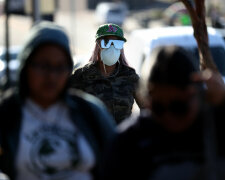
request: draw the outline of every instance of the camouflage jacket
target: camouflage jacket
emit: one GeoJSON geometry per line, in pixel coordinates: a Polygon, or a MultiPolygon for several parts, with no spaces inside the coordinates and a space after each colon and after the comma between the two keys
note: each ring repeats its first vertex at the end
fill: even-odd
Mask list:
{"type": "Polygon", "coordinates": [[[76,70],[73,74],[70,79],[70,86],[73,88],[77,88],[94,95],[101,99],[105,104],[110,112],[113,116],[117,124],[126,118],[131,115],[132,108],[134,101],[135,96],[135,92],[139,77],[136,73],[135,70],[125,65],[119,64],[113,74],[108,77],[103,76],[98,68],[98,63],[89,63],[83,67],[76,70]]]}

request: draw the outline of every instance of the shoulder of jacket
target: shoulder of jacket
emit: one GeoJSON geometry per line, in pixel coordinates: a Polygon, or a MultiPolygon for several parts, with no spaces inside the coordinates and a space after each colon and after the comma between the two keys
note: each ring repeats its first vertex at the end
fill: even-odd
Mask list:
{"type": "Polygon", "coordinates": [[[142,109],[140,113],[136,113],[132,114],[129,118],[125,119],[122,123],[118,125],[118,128],[119,132],[132,131],[136,131],[134,132],[141,131],[142,131],[143,126],[145,129],[151,122],[151,113],[150,111],[146,109],[142,109]]]}
{"type": "Polygon", "coordinates": [[[80,111],[87,114],[84,116],[90,117],[92,117],[88,119],[95,119],[96,123],[100,125],[102,129],[107,129],[109,130],[108,134],[115,127],[115,123],[112,117],[109,113],[106,107],[101,100],[90,94],[82,91],[81,90],[71,89],[70,88],[68,95],[72,98],[74,103],[82,110],[80,111]]]}
{"type": "Polygon", "coordinates": [[[123,65],[122,66],[122,71],[128,73],[129,75],[133,75],[139,77],[137,74],[135,69],[129,66],[123,65]]]}
{"type": "Polygon", "coordinates": [[[100,101],[102,100],[100,100],[94,96],[81,90],[75,89],[69,89],[68,94],[71,98],[76,100],[77,99],[83,103],[89,104],[91,106],[104,106],[104,104],[100,101]]]}
{"type": "Polygon", "coordinates": [[[16,89],[9,89],[4,92],[3,93],[0,100],[0,107],[5,106],[18,104],[20,103],[18,92],[16,89]]]}
{"type": "Polygon", "coordinates": [[[88,63],[82,67],[80,67],[78,68],[73,70],[73,74],[78,74],[89,71],[93,66],[94,64],[91,62],[88,63]]]}
{"type": "Polygon", "coordinates": [[[21,109],[22,103],[18,94],[17,91],[11,90],[6,90],[8,91],[4,92],[3,96],[1,99],[0,103],[0,107],[1,121],[0,120],[1,125],[0,126],[6,127],[13,126],[17,123],[14,123],[16,118],[20,118],[19,117],[21,114],[21,109]]]}
{"type": "Polygon", "coordinates": [[[118,132],[122,132],[127,131],[130,127],[134,126],[137,122],[139,117],[138,113],[134,113],[136,114],[133,114],[128,118],[123,121],[117,126],[118,132]]]}

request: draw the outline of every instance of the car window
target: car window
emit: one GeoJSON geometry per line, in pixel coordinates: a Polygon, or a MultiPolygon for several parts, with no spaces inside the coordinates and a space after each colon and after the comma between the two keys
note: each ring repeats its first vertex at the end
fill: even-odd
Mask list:
{"type": "MultiPolygon", "coordinates": [[[[10,59],[16,59],[18,54],[16,53],[12,53],[14,54],[10,54],[10,59]]],[[[5,60],[6,60],[6,56],[5,53],[1,55],[0,58],[0,59],[5,60]]]]}
{"type": "Polygon", "coordinates": [[[211,48],[211,51],[216,64],[219,70],[224,77],[225,75],[225,52],[224,48],[220,47],[215,47],[211,48]]]}
{"type": "Polygon", "coordinates": [[[116,13],[121,13],[123,11],[120,9],[112,9],[108,11],[110,12],[108,13],[113,13],[118,14],[116,13]]]}
{"type": "MultiPolygon", "coordinates": [[[[213,46],[215,47],[210,47],[211,52],[215,63],[216,64],[218,69],[223,76],[225,76],[225,49],[223,47],[219,46],[213,46]]],[[[195,57],[199,59],[198,49],[196,48],[192,50],[193,53],[195,57]]],[[[198,62],[198,67],[199,65],[199,60],[198,62]]]]}

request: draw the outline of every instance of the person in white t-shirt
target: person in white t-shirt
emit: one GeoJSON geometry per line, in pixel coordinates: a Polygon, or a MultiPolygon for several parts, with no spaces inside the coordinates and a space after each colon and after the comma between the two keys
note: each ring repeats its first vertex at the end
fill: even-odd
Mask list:
{"type": "Polygon", "coordinates": [[[0,102],[0,112],[1,116],[0,125],[0,170],[4,173],[8,175],[11,180],[84,180],[99,179],[98,173],[100,170],[100,163],[104,149],[115,133],[115,122],[109,114],[101,101],[90,95],[74,90],[68,90],[68,79],[71,73],[73,67],[73,63],[69,46],[69,39],[62,27],[50,22],[41,22],[33,27],[23,48],[19,56],[21,62],[21,66],[19,75],[18,88],[6,91],[0,102]]]}

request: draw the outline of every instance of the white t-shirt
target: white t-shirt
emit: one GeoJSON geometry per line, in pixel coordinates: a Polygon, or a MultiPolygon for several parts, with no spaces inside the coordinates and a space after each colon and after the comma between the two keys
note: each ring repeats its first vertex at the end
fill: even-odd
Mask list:
{"type": "Polygon", "coordinates": [[[69,115],[67,107],[62,103],[57,103],[46,109],[43,109],[28,98],[23,109],[23,116],[18,152],[16,160],[16,165],[17,175],[16,180],[91,180],[92,177],[89,171],[94,166],[95,162],[94,154],[88,142],[71,121],[69,115]]]}

